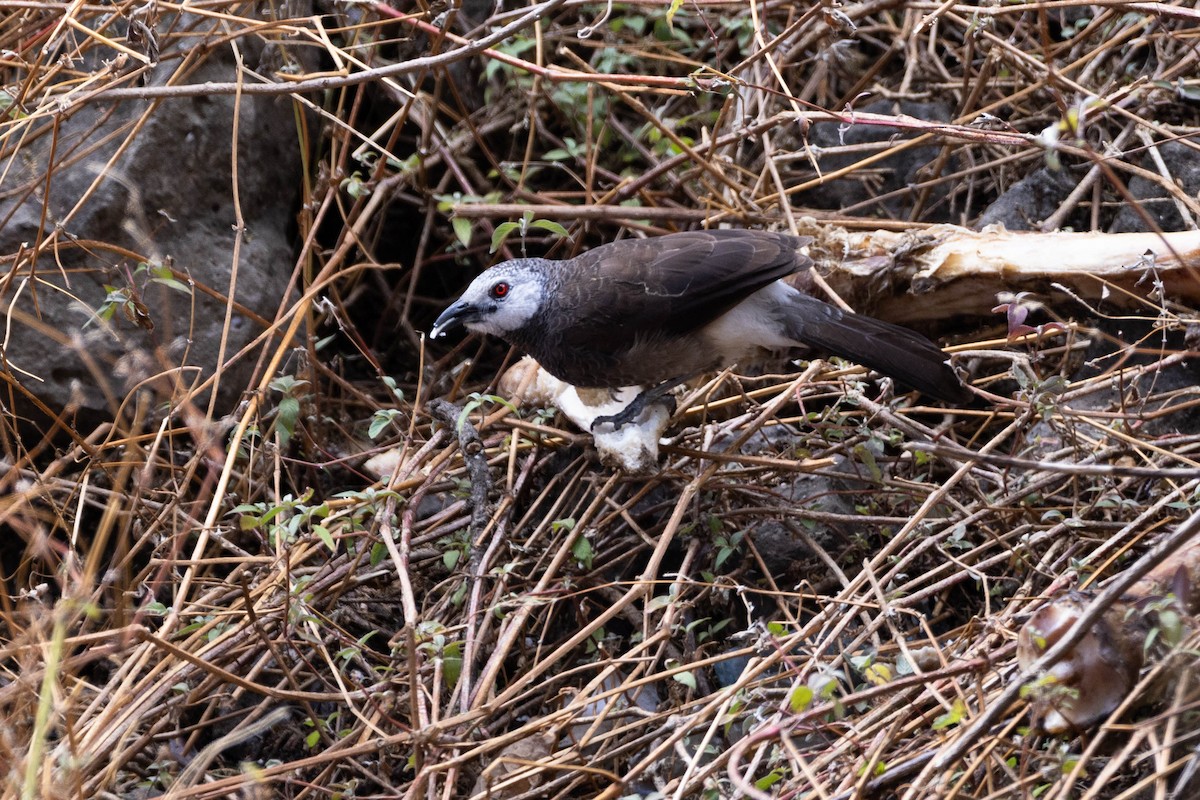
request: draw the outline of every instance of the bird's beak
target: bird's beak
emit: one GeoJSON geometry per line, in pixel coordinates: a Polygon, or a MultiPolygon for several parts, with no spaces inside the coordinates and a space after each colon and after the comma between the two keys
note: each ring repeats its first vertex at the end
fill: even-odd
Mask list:
{"type": "Polygon", "coordinates": [[[464,324],[473,318],[477,313],[478,309],[472,304],[460,299],[447,308],[437,319],[429,335],[431,339],[437,339],[450,329],[464,324]]]}

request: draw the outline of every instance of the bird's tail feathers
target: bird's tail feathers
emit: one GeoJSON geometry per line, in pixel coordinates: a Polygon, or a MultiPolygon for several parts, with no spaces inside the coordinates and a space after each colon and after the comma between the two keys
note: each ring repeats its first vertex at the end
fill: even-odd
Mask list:
{"type": "Polygon", "coordinates": [[[971,396],[947,361],[947,355],[931,341],[918,333],[894,324],[846,311],[798,292],[789,306],[786,322],[789,337],[826,354],[845,358],[873,369],[913,389],[950,403],[963,403],[971,396]]]}

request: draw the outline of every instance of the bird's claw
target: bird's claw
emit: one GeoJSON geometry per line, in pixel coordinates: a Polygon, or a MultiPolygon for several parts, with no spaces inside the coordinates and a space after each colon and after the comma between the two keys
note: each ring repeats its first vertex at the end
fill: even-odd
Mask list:
{"type": "Polygon", "coordinates": [[[622,410],[615,414],[596,417],[591,424],[590,428],[593,433],[608,432],[614,432],[626,425],[634,422],[650,404],[661,404],[666,409],[668,416],[674,415],[678,403],[673,395],[654,395],[652,391],[647,391],[640,394],[622,410]],[[601,426],[611,426],[611,431],[602,431],[601,426]]]}

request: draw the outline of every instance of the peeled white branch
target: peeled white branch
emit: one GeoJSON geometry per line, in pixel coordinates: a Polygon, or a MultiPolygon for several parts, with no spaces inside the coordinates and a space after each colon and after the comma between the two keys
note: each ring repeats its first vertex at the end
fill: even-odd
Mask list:
{"type": "Polygon", "coordinates": [[[988,317],[999,293],[1029,291],[1047,305],[1067,307],[1075,302],[1056,284],[1091,302],[1103,299],[1108,307],[1158,307],[1162,301],[1155,298],[1156,281],[1160,281],[1165,299],[1200,305],[1200,231],[1157,234],[1049,233],[1012,232],[993,226],[978,232],[955,226],[942,225],[904,233],[883,231],[853,232],[825,227],[804,228],[799,232],[816,236],[819,241],[809,249],[830,287],[856,310],[901,324],[926,325],[956,317],[988,317]]]}

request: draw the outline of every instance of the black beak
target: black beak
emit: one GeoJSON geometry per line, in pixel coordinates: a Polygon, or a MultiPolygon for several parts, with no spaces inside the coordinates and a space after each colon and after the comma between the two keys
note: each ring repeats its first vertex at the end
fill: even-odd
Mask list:
{"type": "Polygon", "coordinates": [[[472,304],[462,300],[458,300],[442,312],[435,322],[429,335],[431,339],[439,338],[450,329],[462,325],[477,315],[478,309],[472,304]]]}

